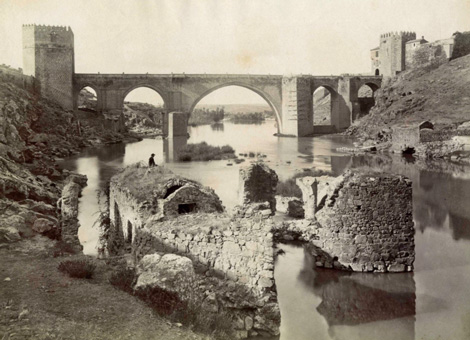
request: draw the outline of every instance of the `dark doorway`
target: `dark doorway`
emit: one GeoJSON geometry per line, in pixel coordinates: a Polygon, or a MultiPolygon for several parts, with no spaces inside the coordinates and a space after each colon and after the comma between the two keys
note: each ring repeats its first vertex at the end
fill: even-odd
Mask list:
{"type": "Polygon", "coordinates": [[[375,71],[375,75],[378,76],[380,75],[379,69],[376,69],[375,71]]]}
{"type": "Polygon", "coordinates": [[[179,204],[178,207],[178,213],[181,214],[186,214],[196,212],[196,204],[194,203],[190,203],[188,204],[179,204]]]}

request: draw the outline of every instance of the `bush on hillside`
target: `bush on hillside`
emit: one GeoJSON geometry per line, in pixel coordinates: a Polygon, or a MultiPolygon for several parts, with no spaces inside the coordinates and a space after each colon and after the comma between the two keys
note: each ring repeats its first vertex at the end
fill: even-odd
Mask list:
{"type": "Polygon", "coordinates": [[[466,31],[468,32],[462,32],[464,33],[458,32],[454,33],[454,46],[452,55],[452,59],[454,59],[470,54],[470,31],[466,31]]]}

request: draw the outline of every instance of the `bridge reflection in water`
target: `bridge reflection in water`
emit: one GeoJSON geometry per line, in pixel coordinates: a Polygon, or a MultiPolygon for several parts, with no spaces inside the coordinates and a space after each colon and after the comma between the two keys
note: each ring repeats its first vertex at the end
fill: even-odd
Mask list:
{"type": "Polygon", "coordinates": [[[353,273],[327,269],[314,269],[314,258],[299,245],[279,245],[287,253],[278,258],[276,265],[276,283],[278,288],[282,319],[281,324],[281,339],[383,339],[415,339],[416,290],[413,273],[381,274],[353,273]]]}

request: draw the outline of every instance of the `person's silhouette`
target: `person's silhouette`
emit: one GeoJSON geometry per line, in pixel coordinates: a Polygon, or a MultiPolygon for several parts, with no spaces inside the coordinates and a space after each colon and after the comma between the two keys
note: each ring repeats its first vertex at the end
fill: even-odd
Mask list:
{"type": "Polygon", "coordinates": [[[154,158],[155,154],[152,153],[150,158],[149,159],[148,164],[149,162],[149,167],[155,167],[156,165],[154,158]]]}

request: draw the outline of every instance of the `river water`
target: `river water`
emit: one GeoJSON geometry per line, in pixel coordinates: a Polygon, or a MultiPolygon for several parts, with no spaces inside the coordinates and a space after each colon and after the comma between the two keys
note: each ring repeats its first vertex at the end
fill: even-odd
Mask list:
{"type": "MultiPolygon", "coordinates": [[[[287,179],[297,171],[313,167],[339,174],[349,168],[366,168],[406,175],[413,180],[413,211],[416,231],[415,238],[416,256],[414,273],[384,274],[347,273],[324,269],[314,269],[311,257],[298,245],[279,245],[286,253],[276,258],[275,275],[281,312],[281,340],[329,339],[470,339],[470,168],[454,168],[453,172],[428,169],[418,163],[387,156],[368,156],[354,157],[336,152],[336,148],[353,144],[349,140],[338,136],[307,138],[280,138],[272,136],[276,131],[272,121],[256,125],[226,123],[222,125],[190,127],[189,144],[204,141],[213,145],[231,145],[237,153],[260,152],[266,155],[264,159],[278,174],[281,180],[287,179]]],[[[157,164],[164,164],[176,173],[198,181],[213,188],[229,210],[237,203],[238,171],[243,164],[228,166],[226,161],[180,163],[175,161],[178,148],[184,144],[184,140],[165,141],[160,139],[146,139],[139,142],[86,149],[82,154],[63,161],[63,167],[88,175],[88,186],[84,188],[79,207],[80,230],[79,237],[86,254],[95,255],[99,230],[94,224],[99,209],[97,191],[119,168],[148,158],[154,152],[157,164]]]]}

